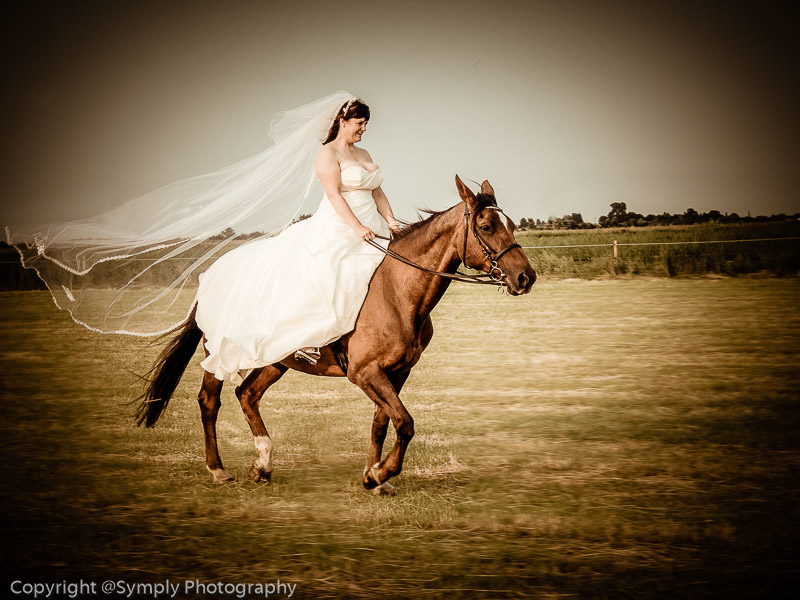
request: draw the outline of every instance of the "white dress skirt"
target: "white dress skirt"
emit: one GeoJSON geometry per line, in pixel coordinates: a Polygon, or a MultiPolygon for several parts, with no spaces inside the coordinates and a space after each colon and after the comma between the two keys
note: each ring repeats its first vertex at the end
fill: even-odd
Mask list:
{"type": "MultiPolygon", "coordinates": [[[[196,322],[206,337],[205,346],[209,353],[200,365],[218,379],[240,384],[247,370],[276,363],[303,347],[321,347],[352,331],[368,290],[370,279],[384,257],[383,253],[364,242],[336,213],[327,196],[323,196],[320,206],[314,215],[287,228],[277,236],[245,244],[225,254],[201,275],[197,296],[196,322]]],[[[377,209],[371,192],[382,183],[380,169],[370,172],[357,164],[341,170],[342,194],[359,221],[377,233],[388,236],[388,229],[377,209]]]]}

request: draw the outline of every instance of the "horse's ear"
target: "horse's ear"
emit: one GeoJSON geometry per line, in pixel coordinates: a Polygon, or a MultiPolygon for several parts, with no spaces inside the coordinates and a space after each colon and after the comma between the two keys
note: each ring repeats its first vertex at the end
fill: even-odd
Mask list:
{"type": "Polygon", "coordinates": [[[474,193],[463,183],[457,174],[455,178],[457,188],[460,196],[463,201],[470,205],[474,203],[475,197],[474,193]]]}
{"type": "Polygon", "coordinates": [[[481,185],[481,193],[490,195],[495,196],[495,193],[493,188],[487,179],[481,185]]]}

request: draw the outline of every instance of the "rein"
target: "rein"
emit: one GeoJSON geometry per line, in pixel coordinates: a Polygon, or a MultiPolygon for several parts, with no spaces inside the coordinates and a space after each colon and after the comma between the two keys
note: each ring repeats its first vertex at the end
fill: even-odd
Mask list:
{"type": "MultiPolygon", "coordinates": [[[[468,238],[470,229],[490,263],[490,272],[473,275],[460,272],[450,273],[432,270],[417,264],[388,248],[384,248],[373,240],[366,240],[367,243],[376,248],[391,258],[424,272],[455,281],[474,284],[497,285],[500,292],[506,284],[503,280],[505,274],[498,264],[499,259],[510,250],[522,247],[517,243],[513,243],[499,252],[495,252],[480,234],[474,224],[470,228],[470,211],[465,202],[464,220],[465,218],[464,240],[461,261],[466,268],[471,268],[466,261],[466,254],[468,238]]],[[[476,210],[475,214],[484,209],[496,210],[502,213],[502,209],[493,205],[489,205],[476,210]]],[[[376,235],[376,238],[384,240],[391,241],[388,237],[376,235]]]]}

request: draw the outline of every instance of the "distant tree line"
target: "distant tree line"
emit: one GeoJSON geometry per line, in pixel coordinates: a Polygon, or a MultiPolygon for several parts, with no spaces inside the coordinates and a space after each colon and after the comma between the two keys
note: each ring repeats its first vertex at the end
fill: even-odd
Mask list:
{"type": "Polygon", "coordinates": [[[618,227],[633,227],[685,225],[714,222],[723,224],[738,223],[777,222],[791,220],[800,220],[800,212],[793,215],[780,214],[768,216],[741,216],[736,213],[722,213],[717,210],[701,213],[693,208],[688,208],[684,213],[676,214],[665,212],[658,215],[651,214],[645,215],[629,211],[625,202],[615,202],[610,205],[611,209],[608,214],[600,217],[597,224],[585,222],[580,213],[567,214],[560,218],[551,216],[548,220],[522,218],[519,223],[520,229],[543,229],[547,230],[558,229],[567,230],[618,227]]]}
{"type": "Polygon", "coordinates": [[[551,216],[546,222],[539,219],[528,219],[523,217],[518,224],[521,229],[592,229],[597,226],[592,223],[584,221],[581,213],[573,213],[559,218],[551,216]]]}

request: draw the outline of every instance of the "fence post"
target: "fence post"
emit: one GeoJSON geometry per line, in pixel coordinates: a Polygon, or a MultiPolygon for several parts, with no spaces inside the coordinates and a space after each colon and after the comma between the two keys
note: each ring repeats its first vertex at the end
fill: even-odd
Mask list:
{"type": "Polygon", "coordinates": [[[617,261],[618,257],[618,241],[615,239],[613,243],[613,255],[615,262],[617,261]]]}

